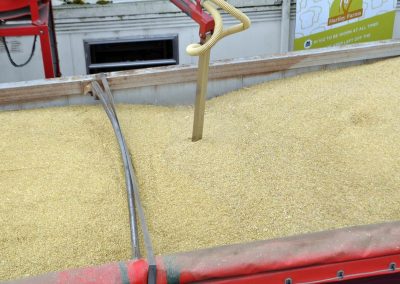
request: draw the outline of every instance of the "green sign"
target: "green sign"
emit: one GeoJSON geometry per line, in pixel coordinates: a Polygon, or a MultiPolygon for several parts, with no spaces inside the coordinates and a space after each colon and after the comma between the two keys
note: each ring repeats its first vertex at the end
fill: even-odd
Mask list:
{"type": "Polygon", "coordinates": [[[396,0],[330,0],[326,1],[304,0],[297,0],[297,10],[296,27],[294,49],[298,50],[356,43],[388,39],[392,39],[395,14],[396,0]]]}

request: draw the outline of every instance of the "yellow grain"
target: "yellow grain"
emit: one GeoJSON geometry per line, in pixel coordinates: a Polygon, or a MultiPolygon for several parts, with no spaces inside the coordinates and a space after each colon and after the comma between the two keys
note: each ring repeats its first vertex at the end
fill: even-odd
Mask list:
{"type": "Polygon", "coordinates": [[[129,258],[129,226],[124,185],[117,146],[108,122],[100,108],[87,107],[78,107],[0,113],[0,190],[1,194],[0,211],[0,280],[34,275],[50,271],[102,263],[129,258]]]}
{"type": "Polygon", "coordinates": [[[227,244],[285,236],[328,229],[400,219],[400,122],[400,82],[397,75],[400,65],[400,58],[372,64],[340,70],[318,72],[266,83],[241,90],[208,101],[206,108],[204,140],[194,143],[190,141],[193,111],[191,107],[120,106],[121,119],[133,156],[140,183],[141,192],[156,252],[162,254],[227,244]]]}
{"type": "MultiPolygon", "coordinates": [[[[400,59],[393,59],[373,64],[339,70],[318,72],[266,83],[234,92],[207,102],[203,140],[194,143],[190,141],[193,107],[170,107],[125,105],[117,106],[120,120],[133,157],[150,231],[157,254],[161,254],[342,227],[400,219],[400,156],[400,82],[397,77],[400,59]]],[[[129,258],[129,230],[123,174],[117,145],[107,118],[99,106],[93,106],[0,113],[0,187],[2,198],[0,205],[0,280],[54,270],[129,258]]]]}

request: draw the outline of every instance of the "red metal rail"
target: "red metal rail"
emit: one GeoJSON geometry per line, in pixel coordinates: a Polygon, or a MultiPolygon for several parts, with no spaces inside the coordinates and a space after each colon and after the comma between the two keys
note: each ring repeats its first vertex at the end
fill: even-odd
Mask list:
{"type": "MultiPolygon", "coordinates": [[[[363,283],[376,284],[400,283],[400,222],[355,227],[272,240],[225,246],[190,252],[157,257],[157,284],[181,284],[198,283],[221,284],[245,284],[249,283],[258,284],[305,284],[326,283],[359,284],[363,283]]],[[[142,284],[147,284],[148,266],[147,261],[142,259],[128,262],[107,264],[103,266],[53,273],[47,275],[9,283],[11,284],[36,283],[60,284],[121,283],[142,284]]]]}

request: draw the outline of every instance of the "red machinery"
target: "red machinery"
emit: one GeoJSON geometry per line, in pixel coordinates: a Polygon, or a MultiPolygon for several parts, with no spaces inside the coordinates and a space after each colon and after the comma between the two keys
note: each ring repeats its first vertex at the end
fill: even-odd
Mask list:
{"type": "MultiPolygon", "coordinates": [[[[3,41],[10,60],[13,66],[17,67],[21,67],[27,64],[33,56],[37,35],[40,38],[44,70],[46,78],[50,78],[60,76],[60,73],[54,28],[51,0],[0,0],[0,37],[19,36],[35,36],[32,52],[26,63],[22,64],[16,64],[12,59],[5,40],[3,41]],[[31,23],[26,23],[27,18],[31,23]],[[11,20],[13,24],[8,24],[11,20]]],[[[205,39],[207,33],[212,33],[214,28],[214,21],[212,17],[203,11],[199,0],[194,3],[190,0],[169,0],[200,25],[200,29],[199,33],[201,40],[205,39]]]]}
{"type": "Polygon", "coordinates": [[[196,5],[190,0],[169,0],[174,4],[181,10],[199,24],[200,28],[199,33],[201,39],[204,40],[206,37],[207,33],[212,33],[214,29],[214,21],[212,17],[208,14],[203,11],[201,4],[200,5],[201,0],[196,0],[196,5]]]}
{"type": "Polygon", "coordinates": [[[37,36],[40,40],[45,77],[50,78],[60,76],[60,74],[53,21],[52,8],[51,1],[47,0],[0,0],[0,37],[6,38],[12,36],[34,36],[35,38],[31,54],[27,62],[23,64],[17,64],[12,60],[5,38],[3,41],[10,60],[14,66],[19,67],[26,65],[33,56],[37,36]]]}

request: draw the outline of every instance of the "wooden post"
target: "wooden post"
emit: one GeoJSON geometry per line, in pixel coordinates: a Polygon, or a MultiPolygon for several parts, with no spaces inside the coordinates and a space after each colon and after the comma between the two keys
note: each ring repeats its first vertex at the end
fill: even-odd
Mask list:
{"type": "Polygon", "coordinates": [[[205,103],[207,95],[208,79],[209,67],[210,57],[210,53],[211,49],[206,51],[206,52],[199,56],[198,70],[197,79],[197,84],[195,104],[194,117],[193,130],[192,137],[192,141],[195,142],[202,139],[204,120],[205,107],[205,103]]]}

